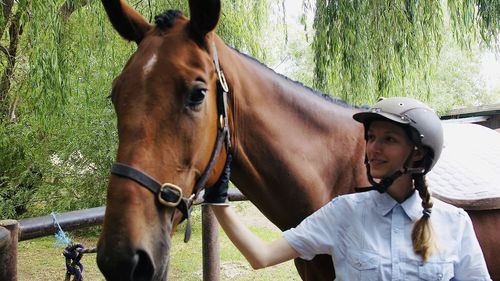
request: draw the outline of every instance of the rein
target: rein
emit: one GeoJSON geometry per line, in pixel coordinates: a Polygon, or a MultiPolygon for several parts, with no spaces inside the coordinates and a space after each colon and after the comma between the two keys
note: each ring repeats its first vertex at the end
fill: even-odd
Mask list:
{"type": "Polygon", "coordinates": [[[226,150],[228,154],[231,147],[230,134],[227,111],[227,96],[229,89],[224,75],[220,67],[216,46],[212,41],[213,57],[214,63],[218,77],[217,90],[217,109],[219,117],[218,129],[215,147],[212,153],[209,163],[193,188],[193,193],[188,198],[184,197],[182,189],[177,185],[170,183],[161,183],[140,169],[118,162],[114,163],[111,169],[111,174],[127,178],[136,182],[156,195],[159,202],[166,207],[177,208],[182,214],[182,221],[187,219],[184,241],[188,242],[191,234],[190,213],[194,201],[205,186],[207,181],[215,166],[216,162],[219,157],[224,143],[226,144],[226,150]]]}

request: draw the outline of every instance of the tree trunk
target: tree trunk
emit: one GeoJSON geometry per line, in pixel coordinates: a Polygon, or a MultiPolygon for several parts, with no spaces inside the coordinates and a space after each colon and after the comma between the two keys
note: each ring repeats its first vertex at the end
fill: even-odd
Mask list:
{"type": "Polygon", "coordinates": [[[10,41],[8,50],[2,46],[2,51],[6,54],[7,63],[5,67],[2,75],[0,79],[0,117],[3,119],[9,118],[9,106],[6,104],[8,103],[7,96],[11,86],[11,81],[15,66],[16,61],[17,51],[19,41],[19,37],[22,32],[22,28],[20,24],[20,13],[17,13],[12,19],[10,23],[9,32],[10,41]]]}
{"type": "Polygon", "coordinates": [[[6,28],[9,22],[12,11],[14,0],[5,0],[1,2],[4,4],[1,4],[2,8],[3,22],[1,26],[0,27],[0,38],[2,38],[6,28]]]}

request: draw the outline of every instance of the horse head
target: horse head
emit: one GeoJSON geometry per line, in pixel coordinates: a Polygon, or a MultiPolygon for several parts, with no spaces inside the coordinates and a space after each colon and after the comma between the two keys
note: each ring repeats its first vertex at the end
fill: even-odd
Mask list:
{"type": "Polygon", "coordinates": [[[113,83],[111,98],[116,112],[119,142],[116,160],[108,183],[107,204],[102,232],[98,244],[97,264],[107,280],[166,280],[171,243],[170,236],[181,217],[187,217],[191,201],[187,199],[204,186],[213,184],[221,172],[226,156],[224,148],[218,145],[223,126],[219,126],[220,100],[218,93],[220,80],[214,59],[213,30],[217,24],[220,14],[220,1],[189,0],[191,18],[187,19],[178,12],[171,10],[157,17],[155,25],[150,24],[137,12],[121,0],[101,0],[111,22],[121,36],[138,44],[137,49],[113,83]]]}

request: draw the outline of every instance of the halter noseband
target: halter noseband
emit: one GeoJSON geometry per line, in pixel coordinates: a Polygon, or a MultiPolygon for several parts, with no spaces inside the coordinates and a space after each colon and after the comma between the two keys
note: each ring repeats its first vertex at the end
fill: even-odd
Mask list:
{"type": "Polygon", "coordinates": [[[160,203],[166,207],[177,208],[182,214],[182,220],[187,219],[188,223],[186,229],[184,241],[187,242],[190,236],[190,209],[194,199],[198,196],[199,192],[204,188],[210,174],[211,174],[222,149],[223,144],[225,143],[227,153],[229,153],[231,148],[229,124],[228,125],[227,96],[229,89],[225,77],[220,67],[218,57],[217,50],[214,42],[212,42],[213,55],[213,59],[218,77],[217,92],[217,109],[219,117],[218,129],[215,147],[207,167],[194,186],[192,195],[188,198],[183,197],[183,190],[178,186],[171,183],[166,183],[162,184],[158,181],[141,170],[119,162],[114,163],[111,169],[111,174],[130,179],[136,182],[156,195],[160,203]]]}

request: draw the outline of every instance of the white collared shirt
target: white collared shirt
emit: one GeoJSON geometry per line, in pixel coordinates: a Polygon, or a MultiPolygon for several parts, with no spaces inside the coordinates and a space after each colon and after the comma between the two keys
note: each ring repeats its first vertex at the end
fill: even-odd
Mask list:
{"type": "Polygon", "coordinates": [[[400,204],[387,194],[372,191],[337,197],[307,218],[296,227],[284,232],[284,237],[303,259],[309,260],[318,254],[331,254],[336,273],[336,280],[344,281],[367,280],[448,280],[491,280],[487,270],[485,260],[473,229],[471,219],[465,211],[433,198],[434,205],[432,209],[431,220],[438,248],[425,263],[419,255],[414,253],[411,238],[411,234],[414,223],[422,216],[421,200],[417,192],[400,204]]]}

